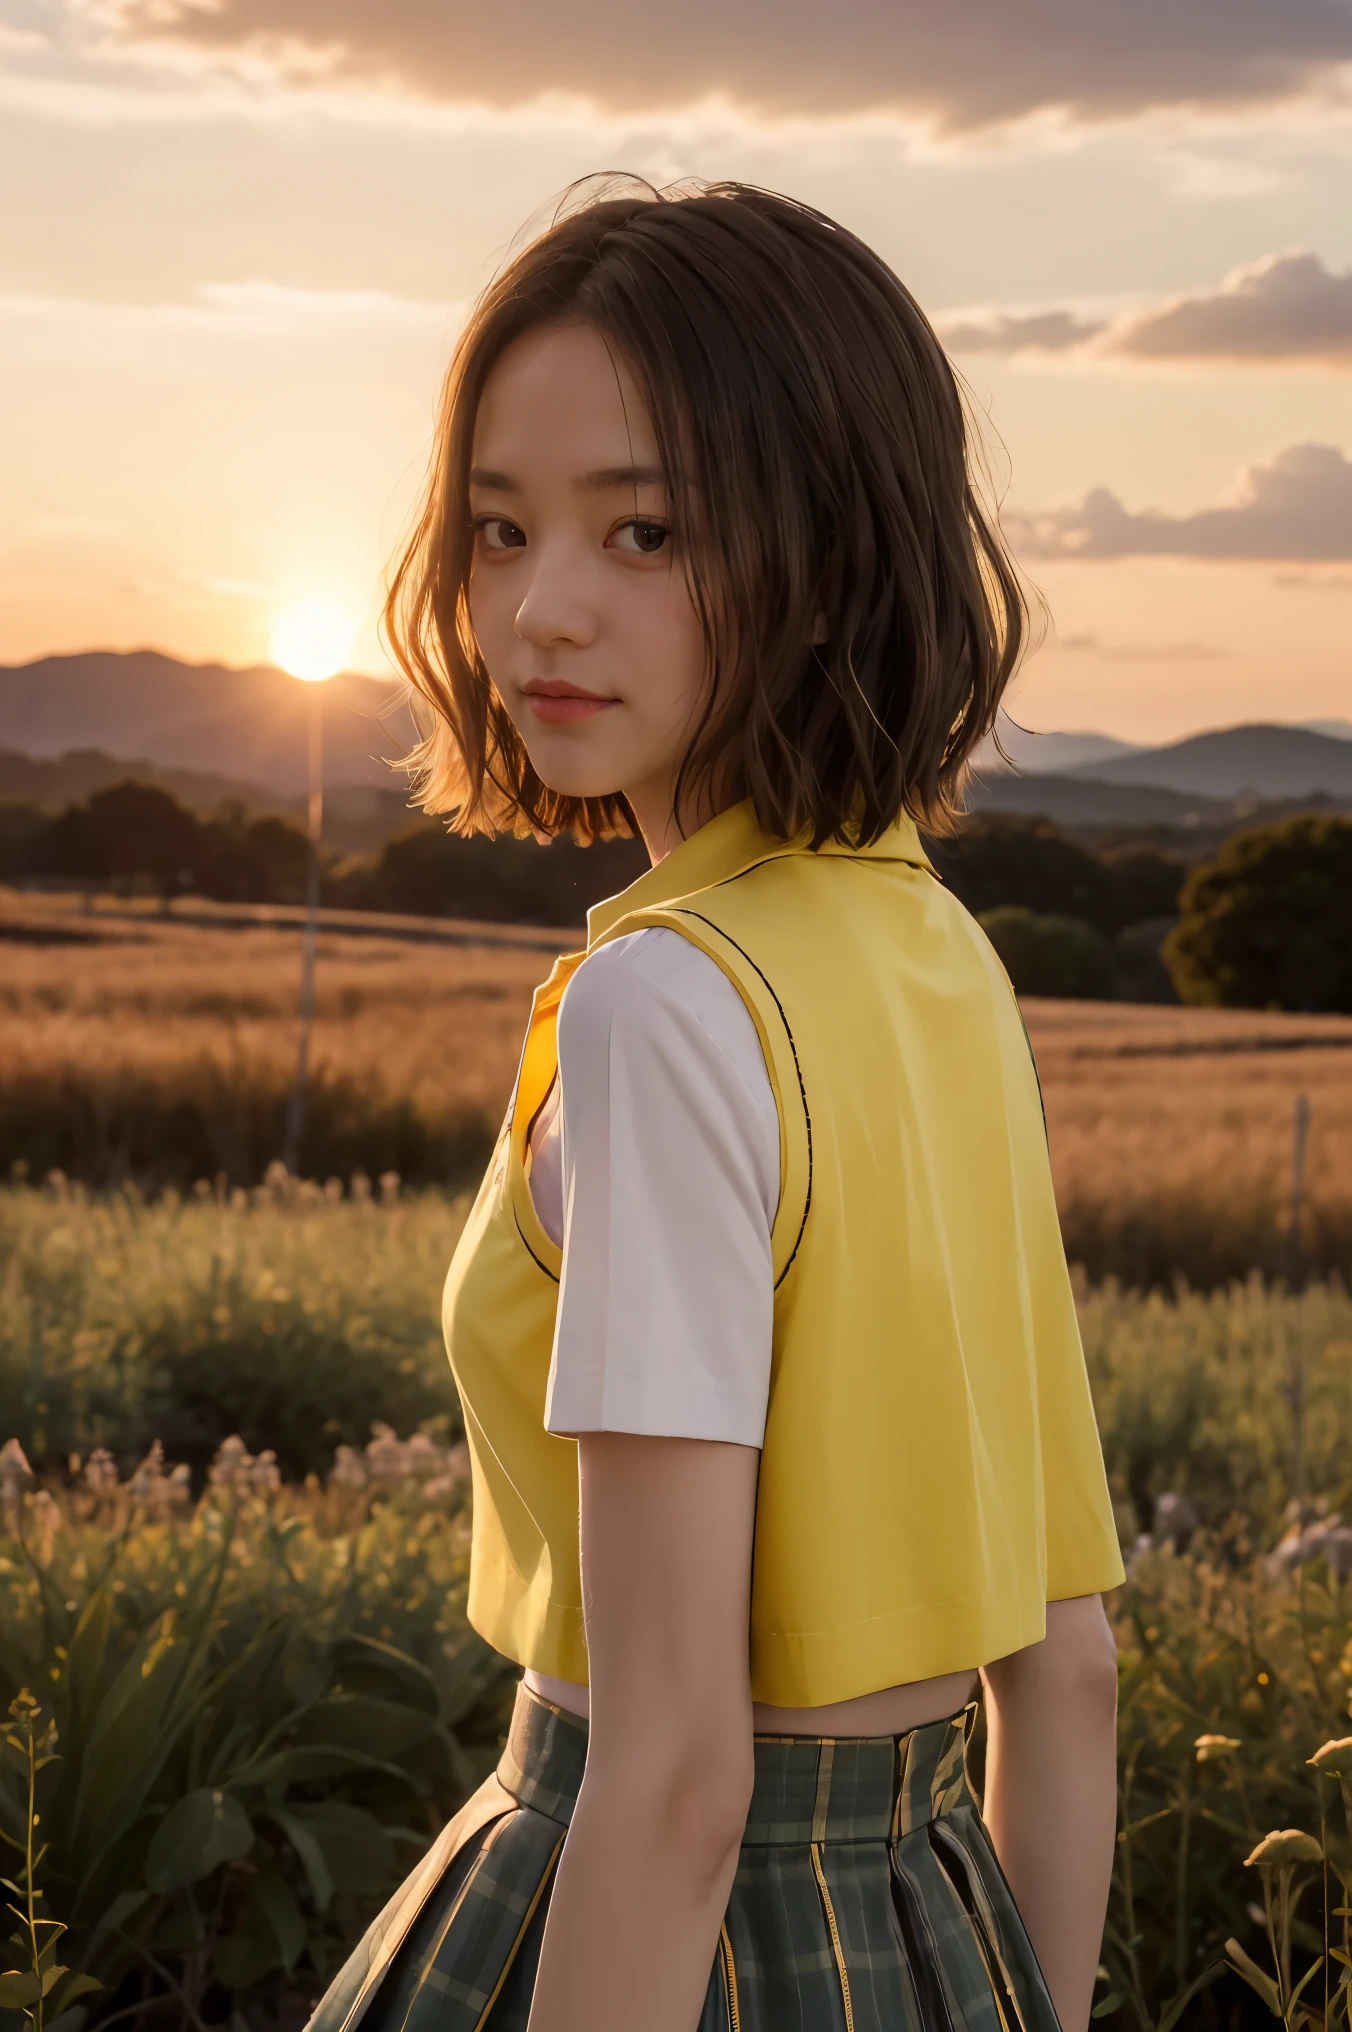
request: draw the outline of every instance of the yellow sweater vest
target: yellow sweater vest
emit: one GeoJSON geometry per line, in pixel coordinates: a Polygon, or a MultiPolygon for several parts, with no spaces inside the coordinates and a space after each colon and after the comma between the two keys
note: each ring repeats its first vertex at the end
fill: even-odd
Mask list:
{"type": "MultiPolygon", "coordinates": [[[[775,1705],[812,1706],[987,1662],[1043,1637],[1046,1601],[1109,1589],[1123,1573],[1055,1208],[1036,1073],[1010,984],[977,924],[934,877],[909,820],[866,850],[771,840],[746,803],[719,815],[625,892],[590,913],[588,948],[649,924],[672,927],[714,958],[744,997],[762,1041],[781,1120],[781,1197],[773,1235],[776,1297],[772,1377],[758,1488],[750,1633],[752,1697],[775,1705]]],[[[561,1258],[534,1215],[525,1169],[526,1135],[556,1072],[553,1021],[579,954],[563,957],[536,996],[508,1119],[448,1274],[443,1318],[472,1458],[474,1500],[469,1620],[497,1650],[547,1675],[587,1681],[579,1573],[577,1443],[545,1432],[543,1415],[561,1258]]]]}

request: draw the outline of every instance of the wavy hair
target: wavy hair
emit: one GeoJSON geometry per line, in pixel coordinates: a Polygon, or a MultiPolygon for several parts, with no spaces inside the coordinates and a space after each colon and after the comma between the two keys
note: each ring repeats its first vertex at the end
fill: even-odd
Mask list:
{"type": "Polygon", "coordinates": [[[514,258],[479,300],[459,341],[445,382],[425,500],[391,576],[384,616],[386,642],[413,688],[423,739],[407,759],[419,802],[461,831],[600,838],[632,830],[623,796],[572,798],[543,784],[494,687],[471,628],[468,475],[476,413],[488,375],[513,341],[534,328],[586,321],[626,363],[648,403],[668,483],[672,519],[705,639],[711,683],[679,773],[677,810],[707,809],[712,783],[753,800],[760,825],[773,836],[872,842],[904,812],[934,834],[954,829],[971,753],[989,732],[1028,633],[1028,605],[982,488],[981,444],[954,371],[923,313],[891,269],[855,235],[804,203],[736,182],[659,192],[633,183],[595,187],[514,258]]]}

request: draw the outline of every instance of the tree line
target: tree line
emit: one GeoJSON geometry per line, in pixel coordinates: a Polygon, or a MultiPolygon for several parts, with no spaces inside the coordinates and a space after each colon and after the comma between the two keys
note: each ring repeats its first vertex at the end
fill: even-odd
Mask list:
{"type": "MultiPolygon", "coordinates": [[[[1352,818],[1306,814],[1234,834],[1212,859],[1191,867],[1183,852],[1142,844],[1094,851],[1043,820],[982,813],[953,838],[927,842],[937,872],[986,928],[1020,993],[1352,1012],[1352,818]]],[[[203,817],[157,786],[126,781],[52,815],[28,803],[0,804],[0,881],[98,885],[243,903],[296,903],[305,896],[309,843],[300,827],[285,817],[252,815],[238,804],[203,817]]],[[[648,864],[640,842],[625,839],[581,847],[570,840],[462,839],[422,820],[393,835],[374,853],[324,861],[321,896],[328,906],[487,921],[578,927],[591,904],[626,887],[648,864]]]]}

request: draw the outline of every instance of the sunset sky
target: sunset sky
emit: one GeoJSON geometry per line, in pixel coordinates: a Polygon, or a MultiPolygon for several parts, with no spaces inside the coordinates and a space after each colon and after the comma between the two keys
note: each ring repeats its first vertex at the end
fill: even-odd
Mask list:
{"type": "Polygon", "coordinates": [[[427,453],[436,388],[463,310],[525,227],[575,178],[599,169],[751,179],[823,206],[881,249],[935,320],[1004,446],[1006,525],[1054,620],[1013,701],[1024,724],[1159,740],[1242,719],[1352,717],[1352,0],[831,0],[693,0],[669,9],[527,0],[503,9],[443,0],[0,0],[0,378],[0,661],[94,647],[156,646],[195,660],[262,661],[278,612],[300,598],[332,599],[368,617],[355,661],[382,668],[372,626],[381,570],[411,506],[427,453]]]}

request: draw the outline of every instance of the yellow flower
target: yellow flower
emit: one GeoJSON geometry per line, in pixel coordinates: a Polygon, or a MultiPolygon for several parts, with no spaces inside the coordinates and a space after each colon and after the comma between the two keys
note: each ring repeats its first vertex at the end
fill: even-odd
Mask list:
{"type": "Polygon", "coordinates": [[[1328,1741],[1322,1745],[1308,1763],[1324,1775],[1352,1778],[1352,1736],[1328,1741]]]}
{"type": "Polygon", "coordinates": [[[1273,1830],[1264,1837],[1245,1860],[1245,1866],[1266,1867],[1304,1863],[1320,1863],[1323,1853],[1313,1837],[1298,1829],[1273,1830]]]}
{"type": "Polygon", "coordinates": [[[1195,1739],[1195,1747],[1198,1763],[1204,1763],[1237,1752],[1242,1746],[1240,1740],[1217,1734],[1204,1734],[1195,1739]]]}

